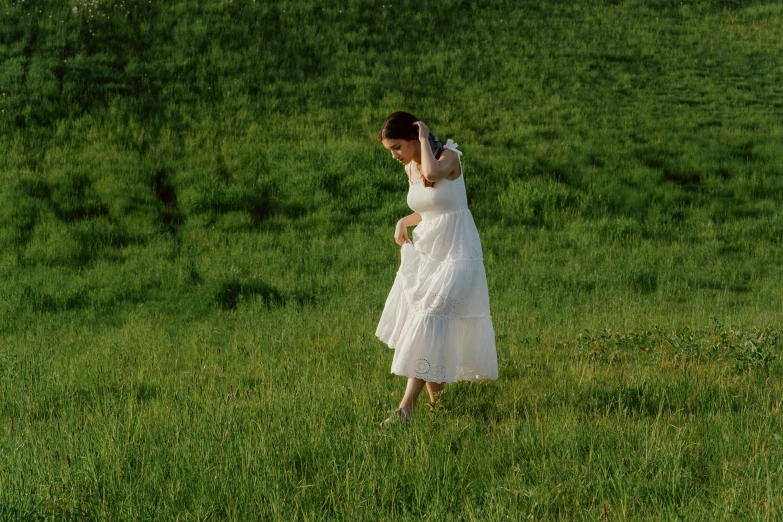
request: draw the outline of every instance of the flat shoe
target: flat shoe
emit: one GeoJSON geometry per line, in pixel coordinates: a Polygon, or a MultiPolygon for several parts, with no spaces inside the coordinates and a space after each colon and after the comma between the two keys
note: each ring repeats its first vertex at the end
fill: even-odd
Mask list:
{"type": "Polygon", "coordinates": [[[381,429],[387,427],[393,424],[409,422],[413,417],[413,413],[402,409],[403,408],[397,408],[392,415],[383,421],[380,425],[381,429]]]}

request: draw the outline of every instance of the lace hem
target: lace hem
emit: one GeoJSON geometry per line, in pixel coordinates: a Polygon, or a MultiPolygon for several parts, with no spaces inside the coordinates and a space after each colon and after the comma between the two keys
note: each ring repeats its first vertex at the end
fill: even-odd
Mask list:
{"type": "Polygon", "coordinates": [[[416,378],[421,379],[427,382],[432,382],[440,384],[449,384],[461,381],[474,381],[497,380],[497,376],[490,376],[478,375],[472,372],[457,373],[453,378],[446,378],[444,369],[440,366],[425,373],[421,373],[417,370],[412,372],[408,371],[391,371],[392,374],[408,378],[416,378]]]}

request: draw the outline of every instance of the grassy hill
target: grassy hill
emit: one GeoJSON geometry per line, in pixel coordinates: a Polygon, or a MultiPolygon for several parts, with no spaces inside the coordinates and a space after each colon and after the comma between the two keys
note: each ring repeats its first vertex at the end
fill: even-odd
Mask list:
{"type": "Polygon", "coordinates": [[[319,518],[324,511],[343,519],[416,518],[653,519],[780,516],[780,496],[780,312],[783,308],[783,145],[783,9],[778,2],[712,1],[539,2],[493,1],[394,2],[77,0],[69,2],[6,0],[0,7],[0,450],[0,519],[319,518]],[[468,197],[483,243],[501,370],[499,382],[450,388],[448,416],[422,417],[411,430],[379,435],[375,425],[395,403],[403,381],[388,375],[390,353],[371,335],[398,264],[393,225],[406,211],[404,174],[375,140],[381,122],[394,110],[410,110],[463,150],[468,197]]]}

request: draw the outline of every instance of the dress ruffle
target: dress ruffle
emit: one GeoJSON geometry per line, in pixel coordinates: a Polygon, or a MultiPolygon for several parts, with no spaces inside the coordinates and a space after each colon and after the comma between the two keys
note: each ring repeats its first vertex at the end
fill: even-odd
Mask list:
{"type": "Polygon", "coordinates": [[[497,366],[494,333],[486,295],[486,278],[482,262],[478,260],[447,260],[437,263],[418,252],[410,243],[401,247],[402,263],[386,302],[376,333],[382,341],[395,350],[391,371],[398,375],[423,379],[429,382],[448,383],[463,380],[497,379],[497,366]]]}

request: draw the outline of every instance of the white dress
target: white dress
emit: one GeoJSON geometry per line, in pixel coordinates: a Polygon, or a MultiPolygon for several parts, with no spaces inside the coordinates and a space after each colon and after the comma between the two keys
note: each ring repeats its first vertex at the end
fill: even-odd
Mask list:
{"type": "MultiPolygon", "coordinates": [[[[401,249],[401,264],[383,311],[376,332],[377,337],[395,351],[391,370],[394,374],[439,383],[448,383],[463,380],[497,379],[497,362],[494,332],[490,314],[487,284],[480,241],[474,221],[468,208],[464,180],[462,174],[454,180],[443,179],[428,188],[422,182],[410,183],[407,201],[410,208],[421,215],[423,221],[413,230],[413,244],[405,243],[401,249]]],[[[451,139],[443,146],[462,156],[451,139]]]]}

